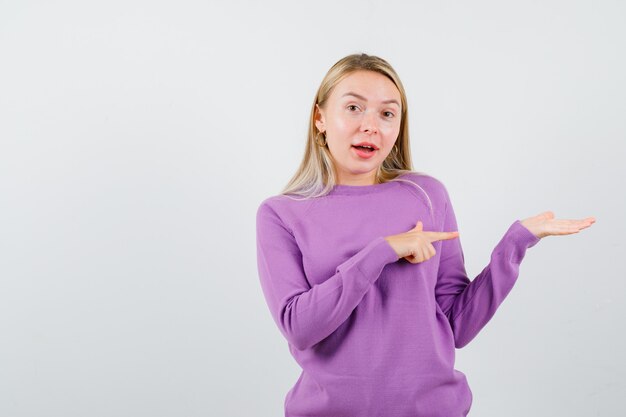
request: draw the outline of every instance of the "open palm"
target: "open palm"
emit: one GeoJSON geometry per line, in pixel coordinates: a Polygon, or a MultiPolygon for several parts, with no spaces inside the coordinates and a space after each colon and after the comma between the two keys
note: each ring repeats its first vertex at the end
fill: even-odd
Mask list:
{"type": "Polygon", "coordinates": [[[547,211],[538,215],[521,220],[521,224],[537,237],[541,238],[552,235],[564,235],[577,233],[581,230],[591,226],[595,221],[595,217],[589,217],[579,220],[559,219],[555,219],[555,214],[551,211],[547,211]]]}

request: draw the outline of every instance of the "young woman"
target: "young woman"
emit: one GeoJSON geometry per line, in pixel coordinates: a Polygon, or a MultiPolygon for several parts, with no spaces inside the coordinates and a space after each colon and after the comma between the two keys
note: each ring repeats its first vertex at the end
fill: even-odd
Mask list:
{"type": "Polygon", "coordinates": [[[473,397],[464,374],[454,369],[455,349],[467,345],[490,319],[513,286],[526,251],[545,236],[574,234],[596,222],[592,216],[583,220],[557,220],[551,211],[513,222],[494,249],[489,264],[471,282],[467,275],[455,215],[448,192],[442,182],[430,175],[413,171],[410,153],[407,100],[398,75],[383,58],[356,53],[340,60],[328,71],[319,88],[312,108],[306,152],[298,171],[281,194],[266,198],[257,210],[257,259],[261,286],[272,317],[289,344],[291,354],[303,370],[298,380],[285,396],[285,417],[459,417],[468,415],[473,397]]]}

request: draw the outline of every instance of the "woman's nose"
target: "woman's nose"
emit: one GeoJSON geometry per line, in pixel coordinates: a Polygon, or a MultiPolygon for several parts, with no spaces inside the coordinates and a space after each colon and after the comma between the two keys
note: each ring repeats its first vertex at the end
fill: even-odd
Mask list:
{"type": "Polygon", "coordinates": [[[366,111],[364,114],[361,125],[361,129],[364,131],[369,131],[370,133],[377,132],[378,130],[377,125],[376,114],[373,112],[366,111]]]}

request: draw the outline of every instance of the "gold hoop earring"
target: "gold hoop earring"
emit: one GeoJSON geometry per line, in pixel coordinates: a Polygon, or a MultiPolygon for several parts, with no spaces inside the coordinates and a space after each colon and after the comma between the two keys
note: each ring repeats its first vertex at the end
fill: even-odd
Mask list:
{"type": "Polygon", "coordinates": [[[315,137],[315,141],[317,145],[321,147],[325,147],[327,144],[326,137],[324,133],[325,132],[319,132],[319,130],[315,137]],[[318,138],[321,135],[323,139],[323,141],[321,144],[318,138]]]}

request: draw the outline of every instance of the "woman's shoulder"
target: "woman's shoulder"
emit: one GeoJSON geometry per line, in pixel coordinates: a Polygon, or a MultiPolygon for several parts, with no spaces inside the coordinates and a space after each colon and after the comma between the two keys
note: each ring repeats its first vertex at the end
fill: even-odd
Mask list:
{"type": "Polygon", "coordinates": [[[285,224],[290,225],[297,223],[297,219],[302,218],[310,208],[313,202],[313,199],[307,199],[297,195],[277,194],[265,198],[258,204],[257,211],[257,219],[267,216],[278,218],[285,224]]]}
{"type": "Polygon", "coordinates": [[[407,192],[410,193],[429,209],[431,216],[440,217],[445,211],[448,201],[448,196],[446,188],[442,180],[430,174],[412,171],[399,176],[395,179],[406,185],[403,189],[407,192]]]}
{"type": "Polygon", "coordinates": [[[277,195],[272,195],[265,198],[259,203],[259,208],[266,206],[271,207],[275,209],[279,209],[282,207],[293,207],[293,206],[301,208],[308,206],[312,200],[309,198],[305,198],[301,196],[292,194],[275,194],[277,195]]]}
{"type": "Polygon", "coordinates": [[[433,175],[424,172],[413,171],[399,175],[395,180],[408,181],[415,184],[430,195],[439,198],[445,197],[446,189],[443,181],[433,175]]]}

